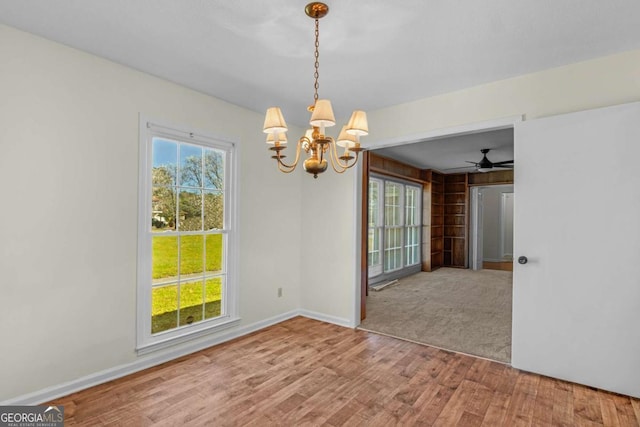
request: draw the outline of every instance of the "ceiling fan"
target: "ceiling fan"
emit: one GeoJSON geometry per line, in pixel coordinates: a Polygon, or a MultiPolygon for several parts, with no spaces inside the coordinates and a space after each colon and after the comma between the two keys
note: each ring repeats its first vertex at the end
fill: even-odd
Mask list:
{"type": "Polygon", "coordinates": [[[512,169],[514,166],[514,160],[509,160],[497,162],[492,162],[487,158],[487,154],[491,149],[480,149],[481,153],[483,154],[483,158],[479,162],[467,161],[467,163],[471,163],[475,165],[476,171],[481,172],[488,172],[495,168],[508,168],[512,169]]]}

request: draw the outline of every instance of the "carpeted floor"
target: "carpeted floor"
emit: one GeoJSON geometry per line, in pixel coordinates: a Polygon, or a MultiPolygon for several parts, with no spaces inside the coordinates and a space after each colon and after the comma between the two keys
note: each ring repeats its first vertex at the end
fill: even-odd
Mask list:
{"type": "Polygon", "coordinates": [[[361,323],[360,328],[468,354],[475,355],[506,363],[510,362],[511,346],[512,272],[506,271],[441,268],[431,273],[422,272],[399,280],[397,284],[376,292],[370,290],[366,307],[366,319],[361,323]]]}

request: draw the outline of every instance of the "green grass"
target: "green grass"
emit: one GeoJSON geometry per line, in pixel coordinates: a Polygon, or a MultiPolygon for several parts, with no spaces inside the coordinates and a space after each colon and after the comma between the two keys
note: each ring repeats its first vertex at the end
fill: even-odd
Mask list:
{"type": "Polygon", "coordinates": [[[179,240],[177,236],[152,236],[152,279],[170,279],[177,278],[179,265],[182,280],[179,300],[177,284],[154,288],[152,292],[152,334],[203,320],[203,304],[205,310],[204,319],[221,316],[222,283],[220,278],[206,279],[204,301],[203,296],[202,279],[196,278],[186,278],[187,275],[220,271],[222,266],[222,235],[205,235],[206,244],[204,244],[202,235],[181,236],[179,240]],[[178,304],[180,308],[180,314],[178,319],[178,304]],[[178,252],[178,240],[181,244],[178,252]],[[203,259],[206,252],[206,260],[203,259]]]}
{"type": "MultiPolygon", "coordinates": [[[[183,325],[203,320],[202,311],[203,303],[202,280],[181,283],[180,296],[178,301],[178,285],[172,285],[156,288],[152,291],[152,333],[156,333],[183,325]],[[178,320],[178,303],[180,307],[180,315],[178,320]]],[[[219,316],[221,312],[222,282],[220,278],[206,279],[204,300],[205,312],[205,319],[219,316]]]]}
{"type": "MultiPolygon", "coordinates": [[[[178,265],[180,262],[180,271],[181,275],[203,273],[203,259],[205,248],[203,244],[203,236],[199,235],[180,236],[180,259],[178,259],[178,236],[153,236],[152,241],[152,275],[153,279],[158,279],[178,276],[178,265]]],[[[207,271],[217,271],[221,270],[222,262],[222,235],[218,234],[206,235],[206,261],[204,265],[207,271]]]]}
{"type": "MultiPolygon", "coordinates": [[[[176,312],[174,311],[158,315],[152,317],[152,333],[157,333],[178,327],[176,312]]],[[[205,304],[205,319],[217,317],[221,315],[221,301],[213,301],[205,304]]],[[[196,319],[196,315],[201,317],[202,310],[202,306],[194,306],[181,310],[180,320],[181,324],[187,324],[185,318],[189,315],[194,315],[194,322],[201,320],[202,319],[196,319]]]]}

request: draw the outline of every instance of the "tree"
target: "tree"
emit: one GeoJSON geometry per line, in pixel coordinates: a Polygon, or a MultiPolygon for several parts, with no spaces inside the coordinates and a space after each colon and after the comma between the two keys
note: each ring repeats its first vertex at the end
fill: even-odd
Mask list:
{"type": "Polygon", "coordinates": [[[204,155],[204,163],[200,156],[190,156],[186,158],[181,166],[181,185],[217,189],[222,190],[224,181],[224,162],[221,153],[213,150],[205,150],[204,155]]]}
{"type": "Polygon", "coordinates": [[[155,228],[175,228],[178,221],[181,230],[202,230],[219,229],[223,229],[224,203],[224,198],[221,191],[224,187],[224,159],[221,152],[205,149],[204,158],[199,156],[189,156],[183,160],[180,170],[181,177],[178,212],[176,212],[177,204],[177,175],[176,166],[171,164],[158,166],[152,169],[153,191],[152,199],[153,207],[153,215],[152,222],[155,228]],[[183,187],[195,187],[191,189],[183,187]],[[202,222],[204,213],[204,225],[202,222]]]}
{"type": "Polygon", "coordinates": [[[174,229],[176,225],[176,191],[174,186],[176,181],[175,176],[176,175],[175,168],[170,165],[163,165],[158,167],[154,167],[152,170],[153,191],[152,196],[152,223],[157,228],[163,228],[167,226],[174,229]]]}

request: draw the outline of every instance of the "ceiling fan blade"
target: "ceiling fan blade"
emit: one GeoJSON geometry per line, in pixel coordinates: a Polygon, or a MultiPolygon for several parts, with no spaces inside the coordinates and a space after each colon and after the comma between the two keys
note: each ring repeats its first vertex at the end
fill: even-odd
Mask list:
{"type": "Polygon", "coordinates": [[[512,164],[514,163],[514,160],[506,160],[508,161],[493,162],[494,167],[495,165],[512,164]]]}
{"type": "Polygon", "coordinates": [[[514,165],[506,165],[494,164],[493,167],[502,168],[506,168],[513,169],[514,167],[514,165]]]}
{"type": "Polygon", "coordinates": [[[467,161],[465,162],[470,163],[476,165],[479,163],[471,161],[467,161]]]}

